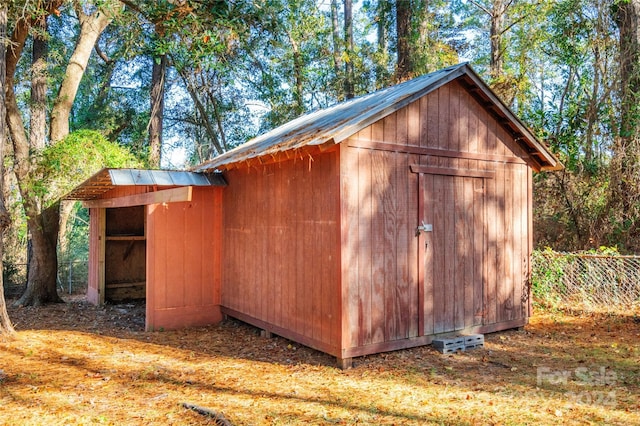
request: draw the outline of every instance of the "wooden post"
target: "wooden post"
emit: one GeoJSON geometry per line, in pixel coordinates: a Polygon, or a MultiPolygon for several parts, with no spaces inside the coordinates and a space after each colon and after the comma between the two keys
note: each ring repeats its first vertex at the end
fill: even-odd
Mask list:
{"type": "Polygon", "coordinates": [[[353,358],[340,358],[336,357],[337,367],[343,370],[345,370],[349,369],[353,367],[353,358]]]}

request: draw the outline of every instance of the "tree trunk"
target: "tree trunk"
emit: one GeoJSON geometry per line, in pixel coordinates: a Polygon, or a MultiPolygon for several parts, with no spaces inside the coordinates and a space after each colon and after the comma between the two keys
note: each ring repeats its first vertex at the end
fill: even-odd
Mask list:
{"type": "MultiPolygon", "coordinates": [[[[81,61],[78,65],[82,70],[83,75],[92,51],[99,37],[112,20],[113,16],[102,9],[92,15],[85,15],[81,9],[76,8],[81,24],[81,39],[85,33],[85,41],[78,40],[72,59],[81,61]]],[[[63,102],[58,96],[52,116],[51,142],[56,142],[65,137],[69,132],[69,119],[73,102],[63,102]],[[52,119],[57,116],[57,120],[52,119]]],[[[73,203],[63,203],[59,211],[59,223],[58,232],[60,247],[64,254],[68,245],[66,238],[67,227],[70,215],[73,209],[73,203]]],[[[59,93],[66,93],[75,98],[82,76],[70,78],[65,77],[59,93]]],[[[70,68],[72,62],[70,62],[66,72],[75,73],[79,70],[70,68]]],[[[116,8],[116,3],[109,4],[108,2],[104,4],[105,8],[116,8]]],[[[100,88],[100,96],[106,96],[104,88],[100,88]]]]}
{"type": "MultiPolygon", "coordinates": [[[[47,55],[48,51],[47,36],[48,28],[46,16],[39,16],[34,25],[35,30],[32,39],[31,85],[29,138],[30,152],[39,153],[46,147],[46,131],[47,127],[46,116],[47,70],[47,55]]],[[[41,180],[41,176],[35,176],[33,168],[29,176],[31,181],[41,180]]],[[[28,249],[27,256],[27,264],[31,263],[32,259],[31,257],[32,251],[28,249]]],[[[28,264],[27,271],[27,275],[32,267],[28,264]]],[[[36,157],[32,157],[32,161],[36,162],[36,157]]],[[[31,247],[31,241],[29,241],[28,247],[31,247]]],[[[31,239],[31,232],[27,237],[31,239]]]]}
{"type": "Polygon", "coordinates": [[[388,1],[379,1],[376,8],[377,14],[376,22],[377,40],[377,59],[375,62],[376,88],[384,87],[388,82],[389,78],[388,65],[389,59],[388,36],[388,23],[391,18],[391,9],[392,3],[388,1]]]}
{"type": "Polygon", "coordinates": [[[410,39],[411,39],[411,0],[396,0],[396,11],[397,57],[396,74],[395,78],[396,82],[401,82],[412,78],[414,70],[410,39]]]}
{"type": "Polygon", "coordinates": [[[221,114],[218,102],[219,102],[217,98],[209,93],[209,101],[213,108],[213,113],[216,123],[219,137],[221,145],[222,145],[223,151],[227,151],[228,149],[227,141],[225,131],[223,124],[223,118],[221,114]]]}
{"type": "Polygon", "coordinates": [[[350,99],[355,96],[354,79],[354,67],[353,63],[354,55],[353,22],[352,0],[344,0],[344,18],[345,40],[345,49],[347,53],[345,63],[345,73],[344,90],[346,99],[350,99]]]}
{"type": "MultiPolygon", "coordinates": [[[[7,3],[0,4],[0,272],[3,270],[3,264],[4,242],[3,238],[4,232],[10,225],[10,217],[6,209],[4,201],[4,148],[6,144],[6,116],[5,99],[6,55],[7,3]]],[[[3,273],[0,274],[0,337],[9,336],[13,334],[14,330],[6,309],[6,305],[4,295],[4,290],[3,273]]]]}
{"type": "Polygon", "coordinates": [[[491,78],[491,87],[502,100],[508,105],[512,104],[516,96],[515,83],[512,79],[507,79],[504,68],[505,34],[513,24],[513,21],[508,27],[506,23],[509,9],[513,6],[514,2],[510,0],[492,0],[490,9],[479,3],[473,3],[489,17],[490,26],[489,31],[490,54],[489,63],[489,74],[491,78]]]}
{"type": "MultiPolygon", "coordinates": [[[[44,231],[39,199],[31,192],[31,150],[29,141],[26,134],[25,128],[15,95],[13,79],[17,63],[22,53],[22,49],[27,36],[30,23],[21,19],[16,25],[10,46],[10,53],[7,57],[7,64],[5,98],[7,122],[13,144],[14,162],[14,169],[23,202],[24,211],[28,219],[28,227],[31,232],[33,244],[39,244],[44,240],[40,237],[44,231]]],[[[47,250],[48,246],[42,249],[38,248],[38,259],[41,263],[30,267],[26,291],[16,303],[23,305],[28,303],[39,304],[50,302],[56,302],[60,300],[56,292],[56,264],[51,271],[45,271],[41,259],[45,257],[52,259],[56,262],[55,244],[54,249],[48,256],[43,256],[42,251],[47,250]],[[34,273],[41,273],[42,277],[37,277],[34,273]],[[50,278],[53,272],[53,279],[50,278]]]]}
{"type": "MultiPolygon", "coordinates": [[[[13,145],[14,169],[23,203],[24,212],[28,219],[27,223],[32,242],[33,254],[29,262],[29,269],[26,291],[16,303],[18,305],[36,305],[61,301],[56,291],[57,261],[56,247],[59,228],[59,211],[57,202],[47,209],[43,207],[48,201],[33,192],[32,183],[34,179],[33,152],[18,105],[14,90],[14,76],[18,61],[21,57],[30,26],[36,23],[25,16],[16,22],[7,58],[6,93],[7,122],[13,145]]],[[[100,34],[112,19],[102,8],[87,17],[78,6],[77,12],[80,19],[81,29],[74,51],[70,59],[51,115],[50,140],[53,143],[65,137],[69,131],[69,117],[76,94],[94,45],[100,34]]],[[[45,3],[44,15],[49,15],[61,5],[61,0],[45,3]]]]}
{"type": "Polygon", "coordinates": [[[47,61],[48,47],[46,34],[48,30],[47,21],[46,17],[41,16],[35,24],[36,29],[33,39],[31,74],[32,72],[31,85],[30,120],[30,135],[29,139],[31,148],[35,152],[41,151],[46,146],[46,103],[47,81],[47,61]]]}
{"type": "Polygon", "coordinates": [[[505,6],[505,0],[493,0],[493,7],[490,14],[490,74],[492,79],[496,80],[502,77],[504,68],[503,51],[504,53],[503,43],[503,39],[505,16],[508,6],[505,6]]]}
{"type": "Polygon", "coordinates": [[[620,132],[621,138],[628,141],[640,133],[640,120],[637,116],[638,108],[638,100],[640,100],[640,32],[639,26],[640,12],[640,0],[632,0],[623,2],[619,1],[616,16],[616,20],[619,28],[620,46],[621,115],[620,132]]]}
{"type": "MultiPolygon", "coordinates": [[[[100,35],[113,19],[112,14],[101,8],[91,15],[86,15],[80,7],[76,7],[77,13],[80,19],[81,27],[74,51],[68,63],[63,81],[53,107],[50,130],[50,139],[53,144],[68,135],[70,115],[80,82],[85,71],[92,51],[100,35]]],[[[113,5],[104,5],[113,7],[113,5]]]]}
{"type": "MultiPolygon", "coordinates": [[[[211,142],[212,146],[215,148],[217,155],[219,155],[226,151],[226,145],[220,141],[216,133],[206,108],[205,107],[198,94],[198,90],[196,84],[189,78],[189,74],[182,69],[178,69],[178,72],[185,85],[190,96],[193,101],[197,111],[199,114],[208,138],[211,142]]],[[[209,159],[211,158],[203,158],[203,161],[209,159]]]]}
{"type": "Polygon", "coordinates": [[[161,153],[163,125],[165,83],[167,62],[167,56],[163,54],[158,58],[154,58],[152,67],[151,94],[151,100],[150,104],[151,110],[149,126],[149,166],[152,168],[159,168],[161,163],[161,153]]]}
{"type": "Polygon", "coordinates": [[[29,260],[29,265],[27,281],[27,287],[24,294],[14,304],[20,306],[30,305],[37,306],[47,303],[55,303],[62,302],[57,292],[57,253],[56,249],[58,234],[59,212],[59,205],[55,204],[39,214],[29,215],[28,211],[37,211],[37,206],[24,206],[28,217],[27,221],[32,243],[32,254],[29,260]]]}
{"type": "Polygon", "coordinates": [[[384,56],[388,55],[387,40],[387,33],[386,20],[388,19],[387,14],[389,13],[388,8],[388,3],[384,1],[379,1],[377,8],[378,18],[376,23],[377,37],[377,52],[384,56]]]}
{"type": "Polygon", "coordinates": [[[340,88],[342,65],[342,44],[340,35],[340,31],[337,0],[331,0],[332,35],[333,49],[333,64],[336,82],[337,82],[336,89],[337,96],[340,101],[342,99],[340,88]]]}
{"type": "Polygon", "coordinates": [[[304,113],[304,83],[304,76],[303,78],[304,65],[301,51],[297,42],[290,31],[286,31],[292,48],[293,60],[294,94],[293,92],[294,102],[294,110],[297,116],[304,113]]]}
{"type": "Polygon", "coordinates": [[[331,0],[332,33],[333,51],[333,60],[334,70],[337,77],[341,70],[342,65],[341,54],[341,45],[339,21],[337,0],[331,0]]]}

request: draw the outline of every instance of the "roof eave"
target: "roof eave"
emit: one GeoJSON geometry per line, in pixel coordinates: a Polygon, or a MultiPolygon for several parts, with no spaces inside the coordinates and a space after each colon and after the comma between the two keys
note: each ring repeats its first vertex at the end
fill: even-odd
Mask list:
{"type": "Polygon", "coordinates": [[[61,198],[67,200],[85,201],[99,198],[104,194],[118,186],[141,186],[164,187],[199,186],[226,186],[226,182],[221,174],[206,174],[175,170],[162,170],[103,168],[94,174],[61,198]]]}
{"type": "Polygon", "coordinates": [[[504,117],[512,123],[518,133],[527,141],[526,145],[534,150],[532,154],[530,151],[530,155],[534,155],[541,160],[535,164],[531,164],[535,171],[551,171],[562,170],[564,167],[555,155],[550,151],[546,145],[539,140],[529,129],[493,91],[488,86],[471,67],[466,64],[465,75],[468,85],[470,80],[472,85],[476,88],[481,91],[484,96],[487,97],[496,110],[496,113],[504,117]]]}

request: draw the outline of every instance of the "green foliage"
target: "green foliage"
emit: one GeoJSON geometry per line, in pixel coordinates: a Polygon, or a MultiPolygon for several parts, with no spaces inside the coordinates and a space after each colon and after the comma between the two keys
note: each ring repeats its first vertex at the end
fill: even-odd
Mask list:
{"type": "Polygon", "coordinates": [[[532,257],[532,274],[531,281],[534,300],[539,307],[555,309],[584,309],[593,310],[626,309],[636,303],[638,299],[637,285],[638,279],[637,256],[621,256],[617,247],[600,246],[589,250],[568,253],[556,252],[547,247],[543,250],[534,250],[532,257]]]}
{"type": "Polygon", "coordinates": [[[25,279],[24,268],[21,268],[13,262],[9,261],[4,261],[2,267],[3,265],[3,283],[5,287],[14,286],[21,286],[25,279]]]}
{"type": "Polygon", "coordinates": [[[579,255],[591,255],[615,257],[620,255],[617,247],[600,246],[589,250],[571,253],[563,253],[557,252],[549,247],[539,250],[534,250],[532,254],[532,270],[531,283],[534,300],[543,306],[552,307],[557,307],[562,295],[566,293],[566,285],[564,281],[565,272],[572,263],[576,261],[579,255]]]}
{"type": "Polygon", "coordinates": [[[454,15],[454,11],[448,1],[436,0],[426,1],[422,0],[416,2],[411,24],[411,35],[410,44],[412,45],[415,74],[420,75],[430,72],[458,63],[459,59],[458,47],[460,47],[461,39],[454,15]]]}
{"type": "Polygon", "coordinates": [[[39,157],[39,174],[40,178],[31,182],[31,188],[49,204],[53,203],[76,186],[104,167],[116,168],[131,167],[141,167],[141,162],[137,159],[125,148],[115,143],[108,141],[100,132],[89,130],[80,130],[71,133],[61,141],[44,149],[39,157]]]}
{"type": "Polygon", "coordinates": [[[543,251],[535,250],[532,254],[532,269],[531,282],[533,299],[538,306],[556,308],[561,300],[560,295],[562,291],[564,271],[567,265],[571,260],[571,256],[566,256],[560,255],[547,246],[543,251]]]}
{"type": "MultiPolygon", "coordinates": [[[[327,47],[332,45],[330,19],[319,8],[317,2],[310,0],[281,0],[270,4],[262,10],[261,20],[270,22],[269,27],[261,27],[262,31],[254,33],[248,40],[246,48],[252,50],[245,77],[259,100],[269,108],[262,117],[261,131],[265,131],[284,123],[308,111],[326,106],[337,98],[341,87],[343,76],[334,74],[331,50],[327,47]]],[[[343,52],[342,61],[351,61],[357,69],[359,59],[358,52],[343,52]]]]}
{"type": "Polygon", "coordinates": [[[615,245],[629,244],[624,250],[633,250],[633,245],[638,247],[624,230],[633,229],[625,227],[612,201],[612,149],[617,137],[619,122],[619,107],[616,92],[620,77],[616,71],[619,58],[617,29],[606,4],[602,2],[578,0],[551,2],[540,25],[544,35],[534,52],[538,59],[533,71],[538,75],[532,78],[535,90],[528,93],[519,111],[524,120],[534,126],[543,139],[547,141],[566,167],[566,171],[537,176],[534,183],[535,199],[534,227],[537,245],[551,245],[558,249],[572,250],[596,247],[602,244],[615,245]]]}
{"type": "Polygon", "coordinates": [[[82,208],[80,203],[75,203],[74,207],[69,218],[69,223],[67,227],[67,232],[64,237],[66,241],[65,245],[60,244],[59,261],[85,261],[88,259],[89,237],[89,209],[82,208]]]}
{"type": "Polygon", "coordinates": [[[605,256],[612,256],[610,257],[620,256],[620,253],[617,247],[599,246],[601,247],[589,249],[583,253],[587,254],[605,256]]]}

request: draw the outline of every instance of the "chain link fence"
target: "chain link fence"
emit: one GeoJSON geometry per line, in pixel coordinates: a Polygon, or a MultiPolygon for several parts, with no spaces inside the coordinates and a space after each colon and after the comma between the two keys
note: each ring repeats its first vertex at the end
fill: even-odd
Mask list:
{"type": "MultiPolygon", "coordinates": [[[[57,278],[58,290],[60,294],[82,294],[86,293],[88,278],[88,261],[79,260],[81,261],[74,261],[60,262],[58,266],[58,276],[57,278]]],[[[6,298],[14,298],[18,297],[24,292],[27,279],[27,264],[16,264],[4,262],[3,281],[6,298]]]]}
{"type": "Polygon", "coordinates": [[[532,262],[532,286],[534,302],[549,308],[615,312],[635,310],[640,308],[640,256],[623,256],[612,250],[595,253],[560,253],[549,249],[542,251],[534,251],[532,262]]]}

